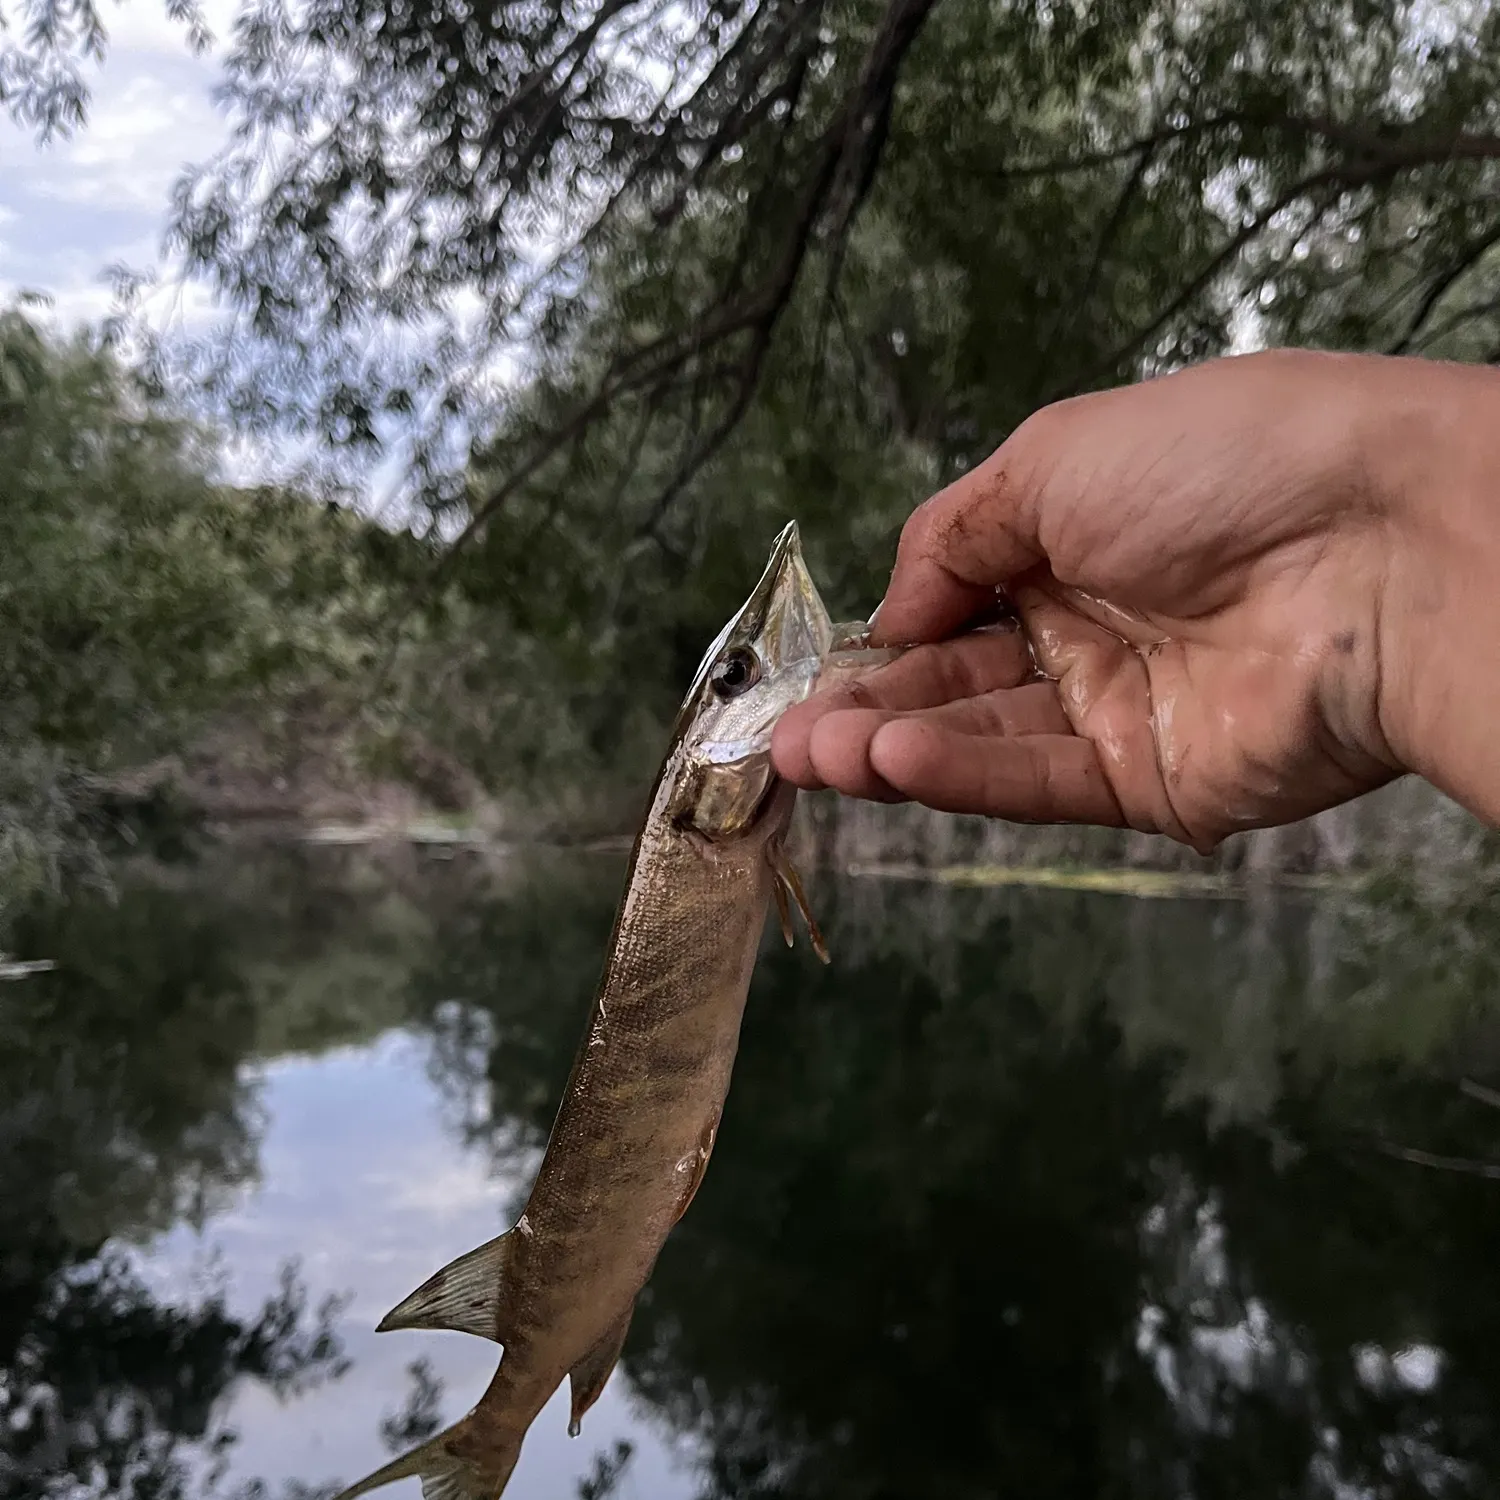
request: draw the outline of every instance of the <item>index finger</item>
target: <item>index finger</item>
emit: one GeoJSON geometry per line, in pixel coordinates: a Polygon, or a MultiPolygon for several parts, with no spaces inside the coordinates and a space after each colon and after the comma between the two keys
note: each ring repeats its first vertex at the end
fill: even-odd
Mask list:
{"type": "Polygon", "coordinates": [[[779,773],[808,790],[822,785],[809,760],[813,729],[826,714],[849,709],[874,709],[899,712],[928,708],[1020,685],[1032,672],[1030,649],[1020,630],[993,627],[938,644],[919,647],[853,682],[825,689],[784,711],[771,737],[773,758],[779,773]]]}
{"type": "Polygon", "coordinates": [[[1019,431],[987,460],[921,505],[903,526],[891,581],[871,625],[871,645],[906,644],[941,640],[960,628],[993,598],[995,588],[1034,568],[1043,558],[1021,483],[1019,431]]]}

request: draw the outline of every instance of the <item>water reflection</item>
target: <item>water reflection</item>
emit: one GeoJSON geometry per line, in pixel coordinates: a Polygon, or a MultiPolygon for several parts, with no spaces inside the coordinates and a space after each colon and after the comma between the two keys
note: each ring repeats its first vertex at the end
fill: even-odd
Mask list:
{"type": "MultiPolygon", "coordinates": [[[[1395,885],[1370,904],[1299,900],[1145,902],[1066,893],[820,882],[835,966],[769,947],[755,982],[739,1064],[712,1170],[644,1296],[603,1421],[567,1451],[558,1412],[543,1413],[513,1495],[768,1497],[1367,1495],[1487,1496],[1497,1487],[1500,1184],[1479,1174],[1500,1155],[1500,1024],[1488,984],[1499,951],[1483,901],[1440,922],[1395,885]]],[[[464,860],[379,868],[360,857],[271,855],[126,882],[120,899],[24,913],[0,947],[61,962],[58,971],[3,987],[0,1273],[0,1400],[31,1416],[0,1470],[0,1494],[185,1493],[212,1480],[216,1416],[235,1387],[345,1378],[279,1410],[286,1434],[340,1411],[348,1436],[307,1482],[366,1471],[391,1446],[461,1413],[488,1375],[484,1347],[438,1335],[373,1342],[365,1331],[389,1302],[516,1209],[570,1062],[617,895],[618,861],[551,857],[488,873],[464,860]],[[343,1232],[342,1246],[307,1259],[318,1295],[353,1293],[348,1314],[290,1283],[259,1313],[152,1299],[149,1273],[193,1220],[219,1237],[229,1278],[250,1276],[250,1240],[286,1256],[343,1232]],[[418,1069],[441,1103],[429,1129],[418,1124],[418,1069]],[[435,1362],[375,1388],[361,1370],[399,1371],[426,1354],[435,1362]],[[277,1124],[316,1106],[316,1126],[282,1138],[277,1124]],[[270,1088],[264,1063],[293,1053],[301,1063],[270,1088]],[[433,1374],[462,1345],[462,1379],[433,1374]]]]}
{"type": "Polygon", "coordinates": [[[221,1285],[184,1286],[170,1302],[156,1296],[123,1246],[187,1218],[203,1218],[254,1173],[257,1123],[239,1068],[254,1046],[258,1016],[236,948],[199,901],[180,902],[167,889],[142,884],[116,907],[96,899],[21,913],[7,937],[21,951],[66,955],[55,972],[0,986],[0,1401],[0,1495],[11,1497],[95,1493],[174,1498],[211,1488],[235,1437],[216,1417],[223,1394],[246,1379],[286,1398],[339,1374],[343,1358],[331,1328],[336,1302],[315,1306],[290,1262],[260,1306],[240,1316],[228,1311],[221,1285]]]}

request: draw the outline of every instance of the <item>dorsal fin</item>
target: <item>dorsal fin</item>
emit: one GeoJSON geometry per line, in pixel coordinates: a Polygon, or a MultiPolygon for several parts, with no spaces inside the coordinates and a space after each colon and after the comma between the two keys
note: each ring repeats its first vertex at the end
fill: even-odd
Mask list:
{"type": "Polygon", "coordinates": [[[515,1228],[451,1262],[438,1271],[382,1318],[376,1329],[380,1332],[402,1329],[459,1330],[503,1344],[508,1340],[504,1307],[506,1287],[529,1231],[524,1216],[515,1228]]]}

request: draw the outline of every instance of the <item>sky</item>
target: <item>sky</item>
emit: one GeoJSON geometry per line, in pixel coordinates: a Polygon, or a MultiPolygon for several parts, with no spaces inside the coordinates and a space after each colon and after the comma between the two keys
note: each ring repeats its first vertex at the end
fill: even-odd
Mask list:
{"type": "MultiPolygon", "coordinates": [[[[75,136],[42,146],[0,114],[0,306],[24,290],[45,293],[52,299],[51,311],[42,315],[60,331],[99,321],[112,310],[108,268],[121,265],[160,276],[141,309],[162,334],[202,332],[219,314],[205,287],[182,281],[165,255],[164,236],[172,187],[184,168],[210,159],[229,140],[229,120],[213,101],[238,0],[199,0],[215,44],[206,53],[194,56],[183,28],[168,19],[161,0],[102,0],[110,44],[103,65],[87,69],[92,95],[88,123],[75,136]]],[[[308,444],[280,445],[237,437],[220,445],[219,466],[224,479],[244,484],[289,477],[309,455],[308,444]]],[[[395,449],[363,478],[363,507],[391,522],[402,521],[403,453],[395,449]]]]}
{"type": "MultiPolygon", "coordinates": [[[[110,34],[105,62],[86,71],[92,97],[87,124],[73,137],[42,145],[0,113],[0,307],[23,290],[45,293],[52,299],[51,312],[42,315],[60,331],[99,321],[111,311],[112,293],[107,273],[112,266],[157,273],[159,281],[141,307],[151,324],[162,334],[203,332],[219,314],[204,286],[182,281],[165,254],[164,238],[172,187],[185,168],[209,160],[229,141],[229,118],[213,101],[239,0],[198,0],[214,42],[208,52],[194,56],[183,28],[168,19],[162,0],[99,0],[110,34]]],[[[287,444],[236,437],[220,445],[221,476],[239,484],[291,478],[302,461],[316,458],[311,441],[287,444]]],[[[368,471],[344,473],[362,487],[361,507],[395,525],[410,519],[404,497],[405,451],[394,443],[381,461],[368,471]]],[[[501,380],[514,374],[514,362],[497,354],[492,373],[501,380]]],[[[10,12],[0,0],[0,19],[10,12]]]]}
{"type": "MultiPolygon", "coordinates": [[[[232,0],[205,0],[205,13],[217,45],[209,54],[193,57],[182,28],[168,20],[160,0],[131,0],[103,7],[111,41],[103,66],[87,70],[93,97],[88,125],[73,138],[39,147],[31,135],[0,116],[0,300],[28,288],[53,295],[57,321],[68,326],[104,316],[112,301],[104,273],[115,262],[146,270],[159,265],[170,189],[182,167],[211,155],[227,138],[228,124],[211,99],[234,8],[232,0]]],[[[151,305],[152,319],[164,328],[201,327],[214,311],[202,289],[171,287],[158,292],[151,305]]]]}

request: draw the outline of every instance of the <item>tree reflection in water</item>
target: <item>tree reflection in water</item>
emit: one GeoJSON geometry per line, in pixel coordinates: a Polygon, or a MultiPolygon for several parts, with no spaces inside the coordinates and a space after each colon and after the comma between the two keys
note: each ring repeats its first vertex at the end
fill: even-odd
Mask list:
{"type": "MultiPolygon", "coordinates": [[[[1491,1494],[1500,1478],[1493,1396],[1500,1387],[1499,1185],[1390,1158],[1379,1147],[1398,1141],[1464,1158],[1500,1157],[1500,1112],[1457,1086],[1461,1069],[1498,1053],[1496,1019],[1473,992],[1393,989],[1369,908],[1289,902],[1134,902],[1114,897],[844,886],[823,892],[836,948],[832,970],[769,947],[756,981],[724,1128],[703,1190],[662,1256],[626,1349],[628,1378],[671,1428],[696,1440],[705,1497],[1193,1496],[1491,1494]]],[[[543,1139],[574,1045],[608,925],[613,881],[557,878],[498,902],[479,893],[447,914],[415,993],[425,994],[451,1093],[467,1101],[469,1133],[543,1139]]],[[[1394,935],[1408,959],[1420,936],[1408,921],[1394,935]]]]}
{"type": "Polygon", "coordinates": [[[145,1283],[123,1245],[202,1214],[253,1175],[257,1121],[240,1066],[253,1052],[259,1021],[227,907],[149,884],[132,887],[117,903],[95,896],[32,907],[13,918],[6,939],[20,951],[62,955],[56,972],[3,987],[0,1021],[0,1429],[0,1494],[6,1500],[79,1494],[170,1500],[217,1490],[235,1437],[217,1416],[224,1395],[238,1382],[254,1378],[284,1398],[341,1373],[342,1355],[332,1331],[336,1300],[311,1308],[307,1290],[288,1263],[279,1289],[253,1317],[231,1316],[220,1287],[163,1302],[145,1283]]]}
{"type": "MultiPolygon", "coordinates": [[[[1489,1496],[1497,1484],[1500,1185],[1457,1167],[1500,1161],[1494,902],[1463,893],[1440,910],[1389,884],[1375,901],[1141,902],[1112,897],[822,881],[834,967],[770,943],[758,971],[724,1128],[704,1187],[664,1253],[634,1325],[623,1369],[648,1419],[689,1441],[708,1500],[961,1500],[967,1496],[1489,1496]]],[[[618,861],[536,859],[491,876],[457,862],[396,872],[273,855],[127,882],[117,903],[86,900],[12,914],[0,947],[64,963],[0,992],[0,1496],[226,1494],[225,1393],[247,1378],[291,1393],[342,1368],[331,1319],[293,1278],[257,1315],[233,1317],[214,1293],[162,1303],[121,1247],[206,1213],[255,1176],[262,1124],[247,1062],[413,1026],[431,1038],[430,1066],[457,1134],[507,1160],[544,1140],[594,983],[618,888],[618,861]]],[[[382,1426],[388,1444],[431,1430],[439,1402],[430,1370],[414,1366],[406,1405],[382,1426]]],[[[584,1500],[631,1494],[632,1454],[622,1443],[581,1484],[584,1500]]]]}

